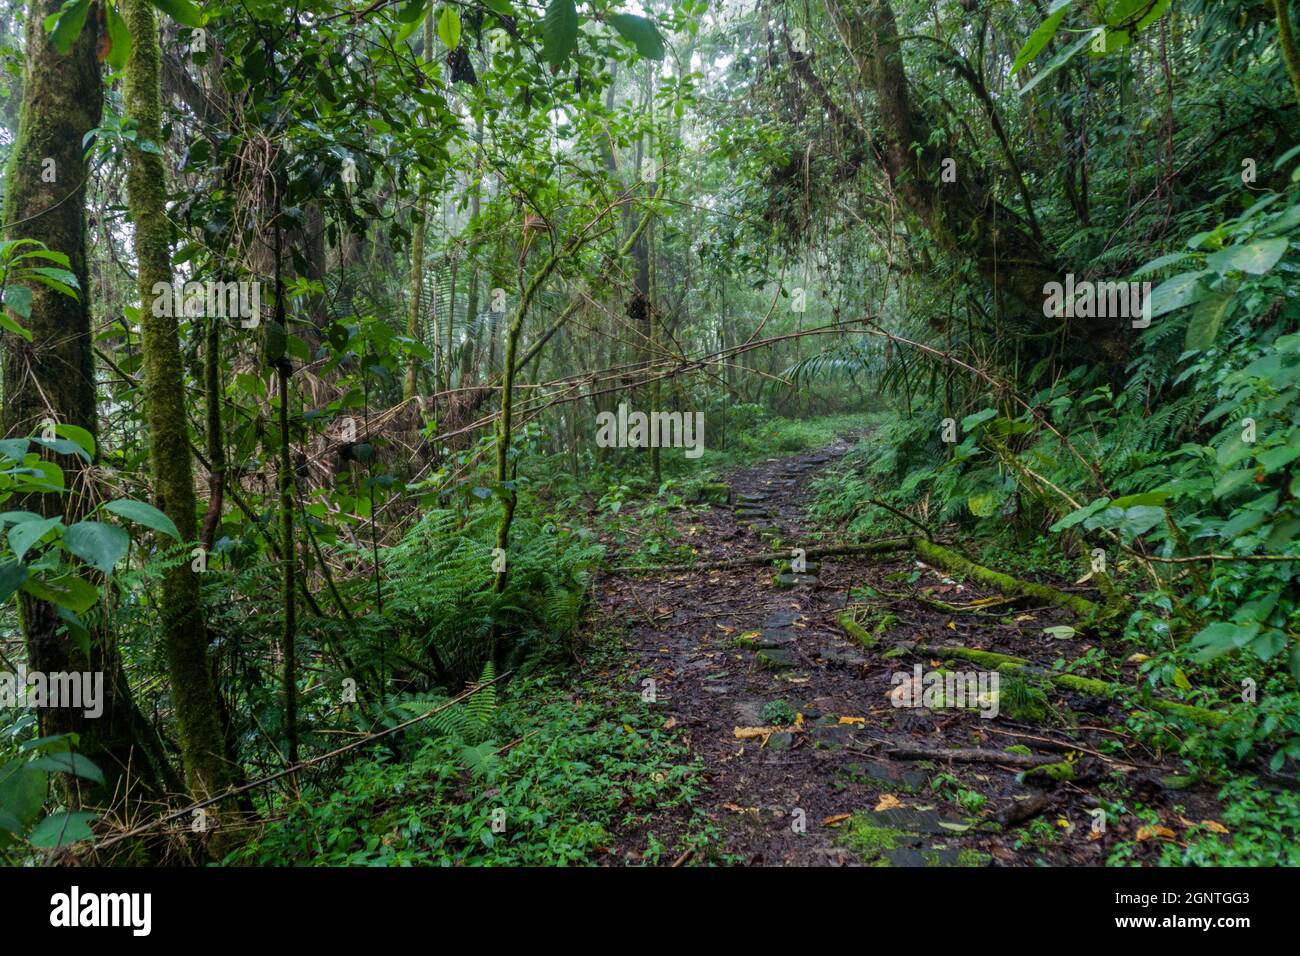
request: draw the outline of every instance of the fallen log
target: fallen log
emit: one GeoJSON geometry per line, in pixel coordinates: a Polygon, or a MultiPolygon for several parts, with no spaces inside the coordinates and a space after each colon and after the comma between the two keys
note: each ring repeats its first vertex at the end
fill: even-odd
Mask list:
{"type": "Polygon", "coordinates": [[[885,755],[899,759],[914,760],[935,760],[959,763],[986,763],[1031,768],[1059,762],[1059,757],[1053,756],[1023,754],[1012,752],[970,748],[954,749],[911,747],[897,747],[883,751],[885,755]]]}
{"type": "Polygon", "coordinates": [[[975,581],[1008,596],[1025,598],[1044,604],[1065,608],[1086,619],[1094,619],[1100,615],[1103,609],[1101,605],[1081,597],[1064,592],[1046,585],[1023,581],[1006,574],[978,565],[958,553],[924,538],[918,538],[913,540],[916,553],[922,560],[958,575],[975,581]]]}
{"type": "MultiPolygon", "coordinates": [[[[1029,660],[1009,655],[971,648],[948,646],[915,644],[910,646],[916,653],[931,657],[966,660],[1005,674],[1017,674],[1047,680],[1059,687],[1089,696],[1113,699],[1119,698],[1128,689],[1121,685],[1077,675],[1060,673],[1037,667],[1029,660]]],[[[1179,717],[1208,726],[1216,727],[1228,722],[1228,715],[1210,709],[1152,697],[1146,704],[1149,708],[1169,716],[1179,717]]]]}
{"type": "MultiPolygon", "coordinates": [[[[789,560],[793,557],[790,549],[719,561],[655,565],[622,565],[609,569],[610,573],[654,573],[666,571],[709,570],[766,564],[780,560],[789,560]]],[[[835,545],[805,549],[805,558],[810,559],[840,555],[885,553],[912,548],[915,540],[909,536],[863,543],[835,545]]]]}

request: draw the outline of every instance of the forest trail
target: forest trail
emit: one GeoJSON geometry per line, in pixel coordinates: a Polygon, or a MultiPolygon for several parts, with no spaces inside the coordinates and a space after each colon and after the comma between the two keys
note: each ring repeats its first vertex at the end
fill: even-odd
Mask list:
{"type": "MultiPolygon", "coordinates": [[[[706,813],[721,834],[722,861],[755,865],[975,866],[1043,863],[1101,865],[1116,841],[1154,848],[1140,830],[1214,816],[1212,796],[1183,790],[1172,754],[1162,760],[1121,732],[1125,711],[1112,702],[1066,692],[1030,692],[1011,719],[1010,681],[1003,679],[998,719],[983,719],[975,709],[892,705],[896,676],[946,667],[974,672],[978,666],[916,653],[916,643],[976,648],[1026,657],[1042,668],[1086,654],[1090,643],[1078,634],[1061,638],[1043,630],[1072,620],[1060,609],[1017,607],[1003,597],[926,567],[907,550],[885,555],[849,555],[808,562],[808,576],[791,577],[789,563],[606,578],[598,612],[602,620],[627,620],[627,641],[643,695],[653,678],[654,705],[704,765],[706,813]],[[1109,814],[1105,831],[1097,832],[1098,809],[1121,794],[1136,795],[1150,812],[1143,816],[1109,814]],[[978,750],[974,762],[904,758],[896,750],[978,750]],[[869,646],[849,635],[839,622],[847,609],[880,638],[869,646]],[[944,613],[922,603],[940,598],[967,613],[944,613]],[[865,587],[877,612],[874,621],[859,602],[865,587]],[[987,760],[989,752],[1006,752],[1005,760],[987,760]]],[[[826,543],[804,513],[815,475],[833,466],[852,446],[845,437],[818,451],[764,462],[730,476],[731,502],[677,514],[675,522],[705,563],[826,543]]],[[[654,829],[660,837],[677,825],[667,813],[654,829]]],[[[609,858],[636,860],[630,842],[609,858]]]]}

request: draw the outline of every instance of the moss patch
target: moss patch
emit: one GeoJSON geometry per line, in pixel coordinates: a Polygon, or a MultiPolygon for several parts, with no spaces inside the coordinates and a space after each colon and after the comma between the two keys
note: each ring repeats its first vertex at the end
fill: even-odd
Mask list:
{"type": "Polygon", "coordinates": [[[879,825],[872,820],[869,814],[859,813],[853,815],[842,829],[838,842],[856,854],[865,863],[875,866],[887,866],[891,865],[886,856],[909,840],[910,835],[902,831],[879,825]]]}

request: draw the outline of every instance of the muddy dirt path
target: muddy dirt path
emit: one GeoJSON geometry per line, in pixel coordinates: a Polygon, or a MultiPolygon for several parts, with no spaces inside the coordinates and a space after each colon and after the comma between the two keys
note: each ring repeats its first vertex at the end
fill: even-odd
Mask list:
{"type": "MultiPolygon", "coordinates": [[[[1016,606],[919,563],[909,551],[883,556],[846,556],[808,562],[806,575],[773,565],[608,576],[601,581],[599,614],[629,622],[626,641],[643,674],[654,680],[655,705],[705,766],[707,814],[723,834],[718,860],[756,865],[949,865],[1102,864],[1118,839],[1133,843],[1134,861],[1150,860],[1157,841],[1134,841],[1141,826],[1213,815],[1208,794],[1174,790],[1176,766],[1109,728],[1123,725],[1123,711],[1108,701],[1002,682],[996,719],[985,697],[962,709],[924,697],[918,673],[977,672],[975,664],[937,660],[915,652],[916,641],[1016,654],[1044,667],[1084,655],[1088,641],[1043,629],[1070,622],[1068,612],[1016,606]],[[974,763],[900,755],[899,750],[950,750],[958,748],[985,754],[974,763]],[[840,622],[847,609],[877,640],[868,644],[847,634],[840,622]],[[1113,809],[1123,799],[1152,811],[1143,817],[1113,809]],[[970,609],[961,613],[936,612],[925,599],[970,609]],[[894,706],[915,683],[917,706],[894,706]],[[989,751],[1007,753],[1005,760],[988,761],[989,751]]],[[[845,438],[824,449],[743,469],[729,478],[730,501],[678,514],[673,522],[706,562],[827,543],[804,514],[815,475],[835,466],[852,445],[845,438]]],[[[659,832],[675,825],[666,817],[659,832]]]]}

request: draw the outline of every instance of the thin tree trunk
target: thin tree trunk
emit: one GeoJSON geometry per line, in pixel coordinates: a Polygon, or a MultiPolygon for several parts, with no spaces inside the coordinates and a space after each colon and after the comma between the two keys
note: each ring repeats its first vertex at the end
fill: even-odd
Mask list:
{"type": "MultiPolygon", "coordinates": [[[[407,323],[407,337],[416,341],[422,340],[420,325],[421,303],[423,292],[427,205],[423,190],[426,184],[422,182],[415,212],[416,221],[413,232],[411,252],[410,290],[411,299],[407,323]]],[[[409,400],[417,394],[418,359],[412,354],[407,361],[402,394],[404,400],[409,400]]],[[[432,62],[433,34],[434,30],[432,5],[423,25],[423,58],[426,63],[432,62]]],[[[436,351],[437,336],[435,328],[434,342],[436,351]]],[[[436,299],[436,282],[434,293],[436,299]]]]}
{"type": "MultiPolygon", "coordinates": [[[[190,459],[181,357],[176,319],[169,309],[155,309],[155,288],[171,289],[170,226],[166,217],[166,183],[161,154],[132,146],[127,181],[139,275],[144,368],[145,415],[149,430],[151,467],[158,505],[175,524],[184,542],[196,541],[196,505],[190,459]]],[[[207,662],[207,634],[197,573],[183,560],[163,574],[160,615],[172,697],[180,730],[181,751],[188,786],[195,799],[206,799],[225,787],[227,780],[218,702],[207,662]]],[[[136,121],[139,139],[161,147],[160,45],[154,7],[146,0],[125,0],[124,13],[133,42],[126,70],[125,103],[127,114],[136,121]]]]}
{"type": "MultiPolygon", "coordinates": [[[[26,68],[17,134],[6,175],[3,217],[6,240],[33,239],[69,257],[69,267],[83,290],[76,299],[34,284],[29,316],[10,315],[31,333],[31,343],[12,335],[4,335],[4,435],[17,438],[39,432],[43,421],[79,426],[96,437],[97,423],[86,244],[85,185],[88,175],[82,144],[86,134],[100,125],[103,89],[95,53],[97,37],[92,17],[66,56],[59,54],[50,42],[42,21],[60,10],[63,0],[32,0],[26,15],[26,68]]],[[[103,806],[114,800],[130,803],[157,792],[164,773],[138,731],[145,723],[133,705],[112,632],[93,628],[88,653],[69,635],[55,607],[20,591],[18,601],[29,669],[44,672],[103,672],[103,713],[96,719],[87,718],[81,708],[40,708],[38,718],[41,736],[78,734],[77,749],[104,773],[103,787],[60,774],[60,789],[68,806],[103,806]]],[[[33,495],[10,502],[10,506],[74,522],[89,510],[84,491],[92,481],[83,464],[74,456],[58,456],[70,493],[33,495]]]]}

